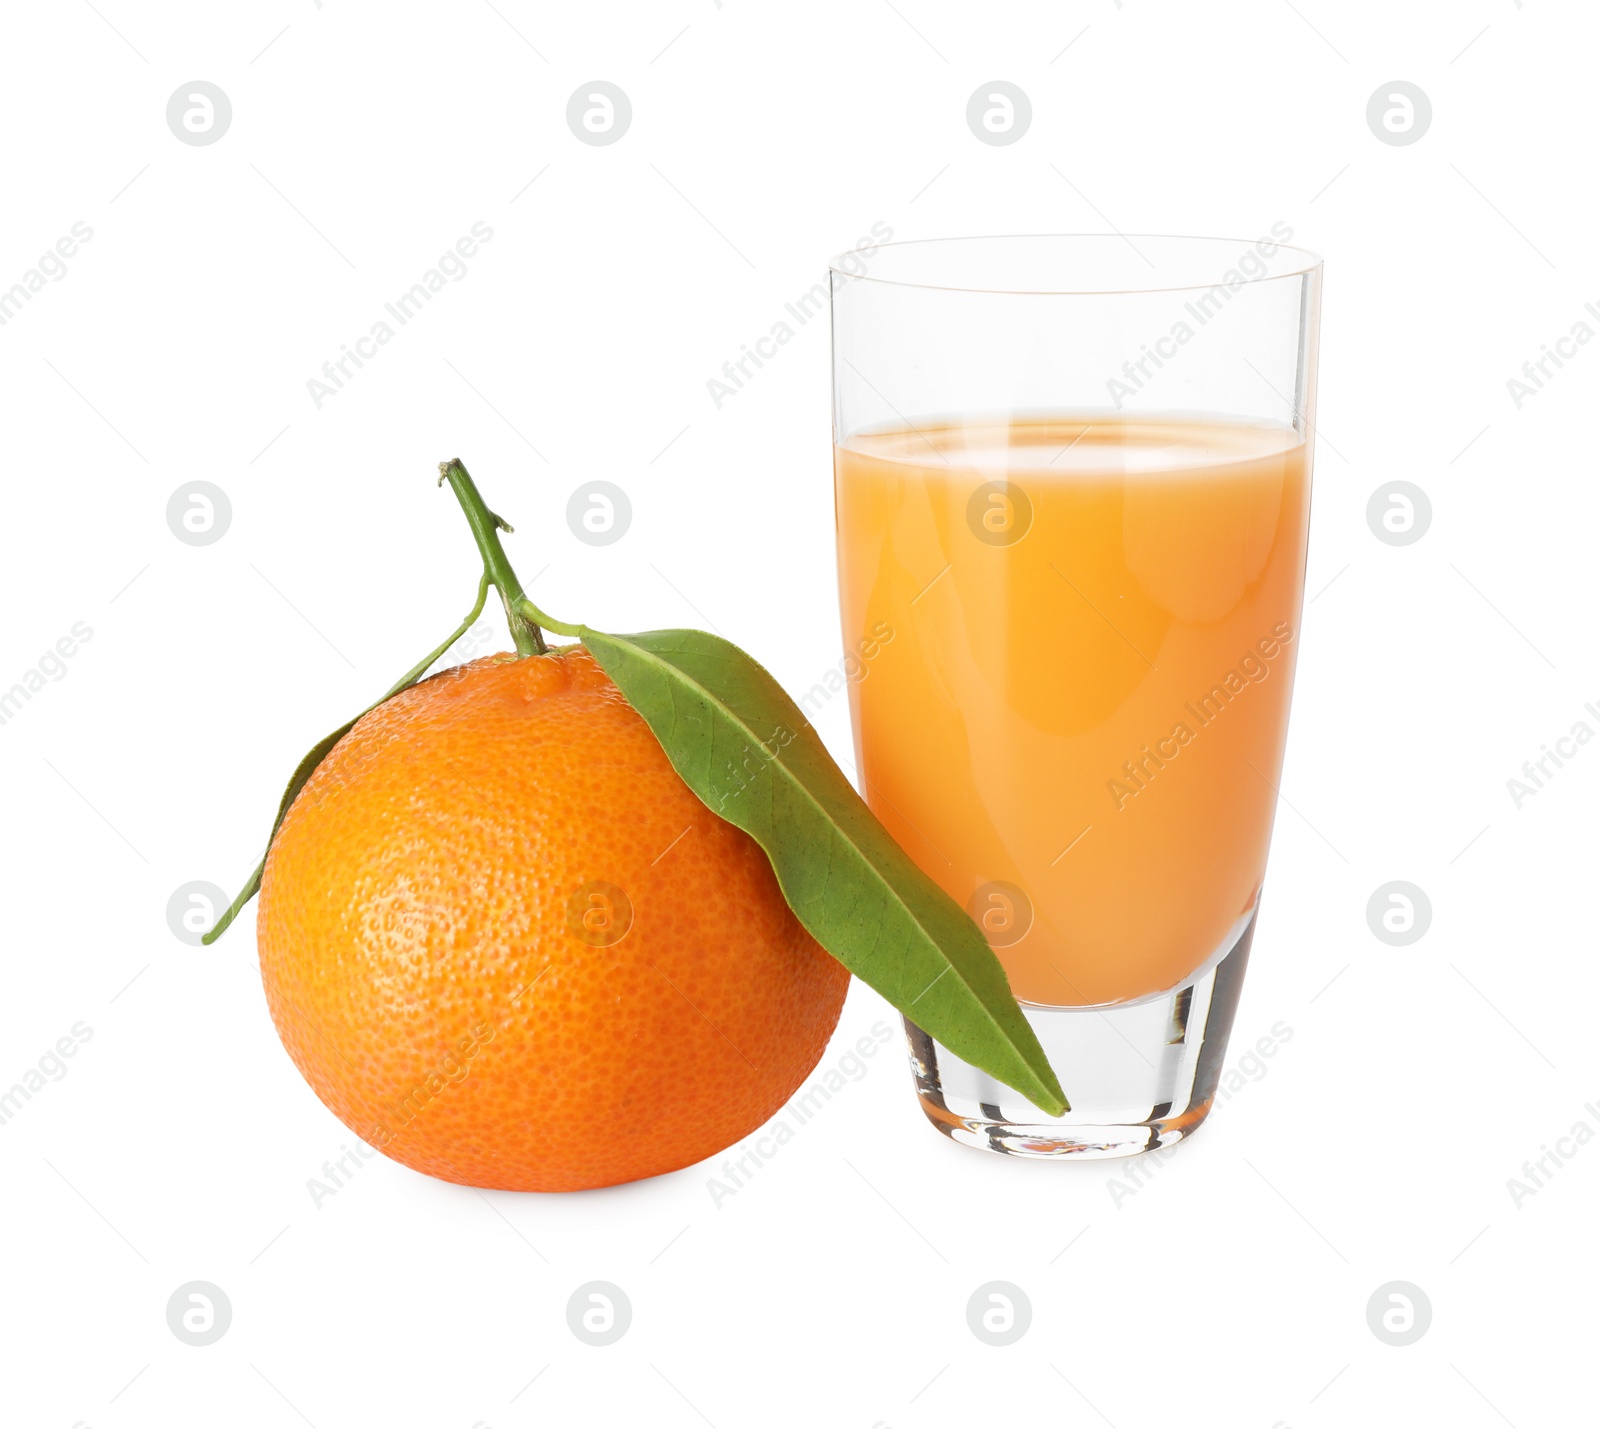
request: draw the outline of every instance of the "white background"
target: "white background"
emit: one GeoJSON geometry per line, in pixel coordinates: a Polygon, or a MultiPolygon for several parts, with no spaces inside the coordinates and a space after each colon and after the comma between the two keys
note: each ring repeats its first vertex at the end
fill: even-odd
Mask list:
{"type": "MultiPolygon", "coordinates": [[[[1080,1426],[1578,1423],[1581,1368],[1592,1361],[1598,1149],[1590,1141],[1519,1206],[1506,1182],[1580,1120],[1599,1130],[1592,813],[1600,751],[1591,744],[1518,810],[1505,781],[1600,701],[1593,637],[1593,347],[1517,409],[1505,383],[1596,301],[1592,8],[1550,1],[1004,4],[672,0],[658,5],[65,3],[9,10],[1,108],[8,144],[0,286],[15,282],[78,220],[94,237],[0,332],[7,461],[0,688],[83,620],[94,635],[0,731],[8,974],[0,1007],[0,1087],[81,1021],[94,1035],[0,1132],[5,1257],[0,1418],[24,1426],[661,1424],[959,1426],[1013,1419],[1080,1426]],[[1280,220],[1328,259],[1314,530],[1293,729],[1264,910],[1229,1064],[1280,1020],[1293,1038],[1131,1195],[1128,1163],[1018,1164],[951,1146],[923,1124],[896,1044],[719,1207],[704,1166],[622,1189],[557,1197],[474,1193],[376,1159],[319,1208],[305,1183],[353,1140],[300,1081],[266,1016],[248,917],[213,950],[184,945],[167,928],[167,898],[192,879],[238,886],[294,759],[441,639],[470,603],[477,562],[434,464],[459,453],[518,531],[510,550],[552,614],[619,629],[710,623],[802,689],[836,661],[825,324],[815,322],[719,411],[705,384],[877,220],[897,235],[1123,229],[1259,236],[1280,220]],[[449,287],[319,411],[305,385],[479,219],[494,236],[449,287]],[[610,548],[581,545],[564,523],[567,495],[596,476],[630,493],[633,528],[610,548]],[[567,96],[598,77],[628,92],[633,126],[614,146],[581,145],[565,125],[567,96]],[[968,95],[998,77],[1030,94],[1033,126],[1017,144],[986,147],[965,126],[968,95]],[[580,1344],[564,1318],[571,1291],[599,1278],[626,1290],[634,1323],[613,1347],[580,1344]],[[1009,1349],[980,1344],[965,1323],[968,1295],[996,1278],[1026,1291],[1033,1326],[1009,1349]],[[1399,77],[1431,96],[1432,129],[1412,146],[1380,144],[1364,120],[1369,95],[1399,77]],[[1401,477],[1430,494],[1433,525],[1415,545],[1381,544],[1364,517],[1373,489],[1401,477]],[[234,119],[215,145],[182,145],[165,124],[168,96],[196,77],[223,87],[234,119]],[[1395,949],[1368,931],[1367,898],[1394,878],[1422,886],[1434,913],[1421,941],[1395,949]],[[167,1297],[191,1279],[222,1286],[234,1309],[228,1334],[198,1349],[168,1331],[167,1297]],[[1368,1330],[1367,1298],[1392,1279],[1420,1286],[1434,1308],[1428,1334],[1398,1349],[1368,1330]],[[194,548],[168,531],[168,497],[196,478],[226,491],[233,517],[223,540],[194,548]]],[[[823,1069],[889,1011],[858,984],[823,1069]]],[[[820,720],[833,748],[849,752],[843,697],[820,720]]]]}

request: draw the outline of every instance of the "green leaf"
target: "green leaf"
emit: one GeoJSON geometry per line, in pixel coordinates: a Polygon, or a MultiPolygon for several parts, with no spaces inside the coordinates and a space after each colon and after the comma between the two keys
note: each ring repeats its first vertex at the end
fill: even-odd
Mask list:
{"type": "MultiPolygon", "coordinates": [[[[290,779],[280,802],[267,843],[268,850],[295,798],[320,764],[357,721],[352,719],[316,744],[303,756],[290,779]]],[[[228,928],[242,909],[259,890],[265,863],[265,853],[242,891],[209,931],[201,937],[202,944],[209,946],[228,928]]]]}
{"type": "Polygon", "coordinates": [[[581,627],[581,640],[657,736],[675,770],[710,810],[749,833],[767,853],[790,908],[822,947],[955,1054],[1020,1092],[1053,1116],[1069,1109],[1064,1094],[1032,1029],[1012,994],[1004,970],[973,921],[895,842],[835,764],[804,715],[772,676],[750,656],[722,638],[689,629],[616,636],[581,627]]]}

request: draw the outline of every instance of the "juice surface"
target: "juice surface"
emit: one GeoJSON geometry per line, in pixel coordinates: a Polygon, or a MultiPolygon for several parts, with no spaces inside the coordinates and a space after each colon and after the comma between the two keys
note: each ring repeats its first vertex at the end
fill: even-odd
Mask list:
{"type": "Polygon", "coordinates": [[[911,856],[983,925],[1021,1000],[1080,1007],[1138,998],[1177,986],[1209,960],[1255,903],[1261,887],[1280,774],[1300,617],[1309,506],[1309,454],[1296,431],[1175,420],[1059,420],[956,422],[858,434],[835,451],[841,597],[846,648],[862,656],[851,691],[862,794],[911,856]]]}

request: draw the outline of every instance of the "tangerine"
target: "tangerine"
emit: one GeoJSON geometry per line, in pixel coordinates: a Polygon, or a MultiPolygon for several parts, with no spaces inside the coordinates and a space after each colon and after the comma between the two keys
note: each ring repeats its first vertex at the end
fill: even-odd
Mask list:
{"type": "Polygon", "coordinates": [[[676,775],[655,736],[585,649],[573,645],[523,659],[507,653],[476,660],[412,686],[364,715],[325,758],[291,805],[264,863],[257,926],[261,972],[271,1015],[289,1055],[321,1100],[355,1133],[400,1163],[442,1179],[488,1188],[552,1191],[597,1187],[665,1173],[713,1155],[768,1120],[815,1066],[840,1015],[850,973],[811,938],[786,904],[766,855],[748,835],[712,813],[676,775]]]}

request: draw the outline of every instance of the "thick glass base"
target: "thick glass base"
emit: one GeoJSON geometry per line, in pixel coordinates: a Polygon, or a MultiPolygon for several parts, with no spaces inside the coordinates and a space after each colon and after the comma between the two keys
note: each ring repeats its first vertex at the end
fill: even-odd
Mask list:
{"type": "Polygon", "coordinates": [[[907,1019],[905,1023],[921,1105],[935,1127],[955,1142],[1005,1154],[1038,1157],[1122,1157],[1173,1144],[1192,1134],[1207,1116],[1216,1090],[1243,981],[1256,919],[1252,908],[1199,973],[1175,989],[1133,1002],[1082,1009],[1021,1004],[1073,1107],[1063,1118],[1048,1118],[1022,1096],[952,1054],[907,1019]]]}

